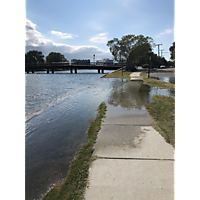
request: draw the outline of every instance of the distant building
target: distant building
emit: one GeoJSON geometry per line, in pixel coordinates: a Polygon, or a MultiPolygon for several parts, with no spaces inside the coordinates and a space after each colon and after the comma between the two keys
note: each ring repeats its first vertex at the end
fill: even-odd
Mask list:
{"type": "Polygon", "coordinates": [[[101,66],[102,66],[104,65],[104,61],[100,60],[98,60],[97,62],[96,60],[96,65],[101,66]]]}
{"type": "Polygon", "coordinates": [[[96,65],[101,66],[106,66],[113,65],[113,60],[111,60],[107,58],[101,60],[98,60],[96,63],[96,65]]]}
{"type": "Polygon", "coordinates": [[[90,65],[90,60],[88,59],[81,59],[83,60],[77,59],[72,59],[71,61],[71,65],[90,65]]]}

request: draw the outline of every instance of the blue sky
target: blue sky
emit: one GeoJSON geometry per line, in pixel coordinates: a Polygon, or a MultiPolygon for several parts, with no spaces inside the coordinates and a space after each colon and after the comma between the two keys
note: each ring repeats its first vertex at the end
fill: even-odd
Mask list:
{"type": "MultiPolygon", "coordinates": [[[[60,52],[69,60],[74,58],[81,59],[91,59],[94,53],[96,56],[96,60],[104,58],[113,58],[106,44],[108,40],[115,38],[120,38],[125,35],[130,34],[149,36],[153,38],[154,42],[163,44],[160,49],[164,49],[163,54],[168,61],[170,59],[169,48],[174,41],[174,0],[106,0],[56,0],[26,0],[26,28],[27,32],[26,37],[26,51],[33,50],[41,50],[45,56],[52,51],[60,52]]],[[[158,53],[158,48],[154,47],[154,53],[158,53]]]]}

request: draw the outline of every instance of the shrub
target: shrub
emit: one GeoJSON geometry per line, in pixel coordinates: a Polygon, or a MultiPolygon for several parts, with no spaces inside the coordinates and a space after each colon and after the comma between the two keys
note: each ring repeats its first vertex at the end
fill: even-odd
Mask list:
{"type": "Polygon", "coordinates": [[[144,68],[148,68],[149,66],[149,64],[145,64],[141,67],[144,68]]]}
{"type": "Polygon", "coordinates": [[[136,67],[136,65],[132,63],[133,64],[129,64],[126,66],[126,70],[129,71],[133,72],[137,70],[136,67]]]}

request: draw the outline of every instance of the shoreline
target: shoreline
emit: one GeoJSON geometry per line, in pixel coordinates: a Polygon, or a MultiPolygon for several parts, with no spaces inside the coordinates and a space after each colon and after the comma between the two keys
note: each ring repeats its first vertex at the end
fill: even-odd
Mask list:
{"type": "Polygon", "coordinates": [[[64,182],[64,183],[59,186],[56,186],[44,195],[42,199],[44,200],[57,199],[58,199],[60,195],[65,198],[76,199],[82,197],[83,197],[85,189],[88,183],[87,180],[88,180],[89,168],[91,162],[96,158],[92,156],[94,150],[93,145],[95,144],[98,133],[101,128],[101,124],[106,112],[106,105],[103,101],[103,103],[101,103],[98,109],[98,113],[95,119],[91,124],[87,131],[86,135],[89,141],[85,144],[82,145],[77,154],[72,161],[70,165],[68,173],[64,182]]]}

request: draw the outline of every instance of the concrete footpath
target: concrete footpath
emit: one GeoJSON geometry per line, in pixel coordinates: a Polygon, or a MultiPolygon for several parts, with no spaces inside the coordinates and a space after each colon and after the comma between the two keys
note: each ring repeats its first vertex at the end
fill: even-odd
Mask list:
{"type": "Polygon", "coordinates": [[[151,126],[152,119],[145,109],[138,110],[136,109],[122,109],[120,106],[116,107],[108,106],[106,116],[103,123],[102,128],[99,133],[95,147],[94,155],[99,156],[92,164],[89,170],[89,186],[86,190],[85,197],[86,200],[130,200],[134,199],[141,200],[174,200],[174,149],[170,144],[166,143],[162,136],[151,126]]]}
{"type": "Polygon", "coordinates": [[[129,80],[134,81],[143,81],[142,77],[140,75],[141,72],[132,72],[134,73],[130,74],[131,79],[129,80]]]}

